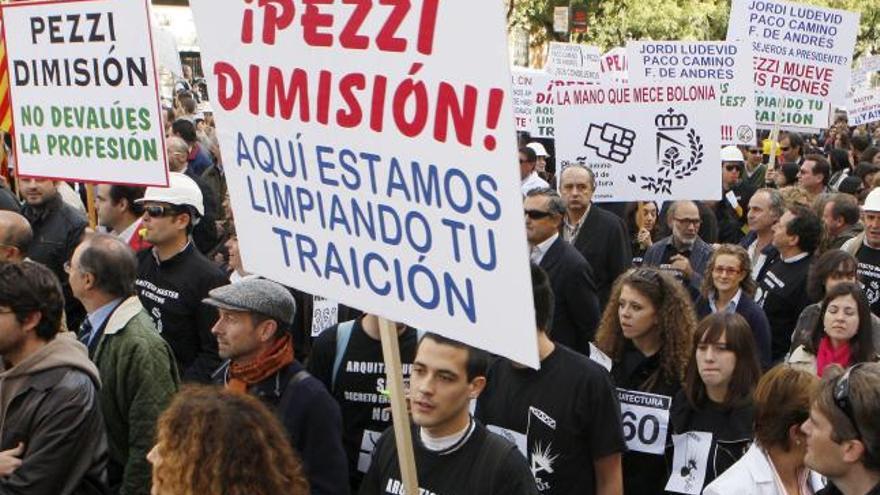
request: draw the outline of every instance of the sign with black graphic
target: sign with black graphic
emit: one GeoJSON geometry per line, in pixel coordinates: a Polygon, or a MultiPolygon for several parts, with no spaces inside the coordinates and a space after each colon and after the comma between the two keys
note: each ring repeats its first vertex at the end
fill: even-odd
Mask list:
{"type": "Polygon", "coordinates": [[[658,85],[651,86],[558,86],[553,89],[557,160],[559,171],[572,164],[579,163],[592,168],[596,178],[595,202],[611,201],[718,200],[722,196],[720,157],[721,130],[720,113],[705,110],[717,107],[719,92],[716,86],[705,84],[658,85]]]}

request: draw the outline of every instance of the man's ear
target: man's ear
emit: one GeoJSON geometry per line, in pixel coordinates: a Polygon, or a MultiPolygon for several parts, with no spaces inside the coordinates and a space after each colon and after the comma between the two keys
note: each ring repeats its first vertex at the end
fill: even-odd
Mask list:
{"type": "Polygon", "coordinates": [[[278,330],[278,325],[276,321],[272,319],[267,319],[260,323],[256,329],[258,339],[262,342],[267,342],[272,340],[276,334],[278,330]]]}
{"type": "Polygon", "coordinates": [[[485,387],[487,382],[486,377],[482,376],[476,376],[469,384],[469,395],[471,399],[476,399],[481,394],[485,387]]]}
{"type": "Polygon", "coordinates": [[[866,448],[862,440],[858,439],[854,439],[842,442],[843,452],[843,458],[844,462],[854,464],[860,462],[866,453],[866,448]]]}
{"type": "Polygon", "coordinates": [[[25,316],[22,326],[26,332],[34,329],[38,326],[42,319],[42,312],[36,311],[32,311],[25,316]]]}

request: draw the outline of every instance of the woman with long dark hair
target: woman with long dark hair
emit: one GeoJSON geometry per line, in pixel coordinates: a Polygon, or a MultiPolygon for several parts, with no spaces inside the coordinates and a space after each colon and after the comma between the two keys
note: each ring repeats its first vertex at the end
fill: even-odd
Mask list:
{"type": "Polygon", "coordinates": [[[751,328],[746,320],[738,313],[712,313],[698,324],[693,340],[695,349],[688,364],[684,386],[674,399],[671,414],[671,428],[673,433],[672,468],[666,490],[673,493],[699,491],[742,457],[753,440],[753,410],[752,395],[761,373],[751,328]]]}

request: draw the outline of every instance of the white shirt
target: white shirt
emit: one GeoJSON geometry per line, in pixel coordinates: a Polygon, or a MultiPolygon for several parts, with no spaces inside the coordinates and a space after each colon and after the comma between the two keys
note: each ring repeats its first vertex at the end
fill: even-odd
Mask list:
{"type": "Polygon", "coordinates": [[[559,233],[554,233],[552,236],[539,244],[533,247],[531,251],[531,260],[536,264],[540,264],[544,256],[549,249],[559,236],[559,233]]]}
{"type": "Polygon", "coordinates": [[[785,263],[789,264],[797,262],[807,257],[811,253],[805,252],[796,255],[788,258],[784,258],[782,261],[785,263]]]}
{"type": "Polygon", "coordinates": [[[521,191],[524,198],[529,191],[540,188],[546,188],[550,186],[546,181],[539,177],[536,171],[534,171],[528,176],[522,180],[521,185],[521,191]]]}
{"type": "MultiPolygon", "coordinates": [[[[736,312],[736,308],[738,305],[741,298],[742,292],[740,288],[729,302],[724,309],[724,312],[727,313],[732,314],[736,312]]],[[[713,313],[718,312],[716,305],[716,300],[717,294],[716,292],[715,296],[709,298],[709,304],[710,308],[713,313]]]]}

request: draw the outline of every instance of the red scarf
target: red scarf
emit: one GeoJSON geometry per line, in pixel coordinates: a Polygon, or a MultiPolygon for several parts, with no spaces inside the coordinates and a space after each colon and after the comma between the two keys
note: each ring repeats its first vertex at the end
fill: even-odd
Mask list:
{"type": "Polygon", "coordinates": [[[820,341],[816,357],[817,361],[817,372],[819,377],[823,377],[822,376],[826,367],[831,364],[837,364],[845,368],[849,367],[851,360],[850,346],[848,342],[844,343],[835,349],[832,344],[830,338],[826,335],[820,341]]]}
{"type": "Polygon", "coordinates": [[[285,337],[277,340],[272,347],[262,354],[253,362],[249,364],[241,364],[231,363],[229,367],[229,379],[226,385],[228,389],[245,393],[249,386],[258,383],[294,361],[293,343],[291,334],[285,337]]]}

